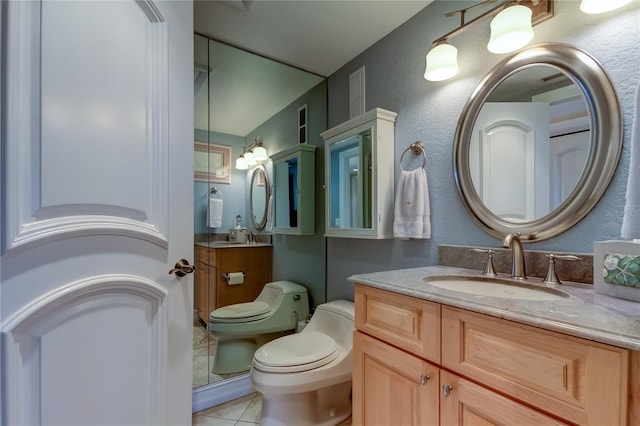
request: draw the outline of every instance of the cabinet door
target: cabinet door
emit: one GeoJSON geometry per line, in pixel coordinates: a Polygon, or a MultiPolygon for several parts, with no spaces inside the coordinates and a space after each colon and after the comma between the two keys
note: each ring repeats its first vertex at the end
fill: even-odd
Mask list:
{"type": "Polygon", "coordinates": [[[355,285],[356,328],[420,357],[436,363],[440,363],[440,304],[415,298],[361,285],[355,285]]]}
{"type": "Polygon", "coordinates": [[[394,125],[397,113],[376,108],[322,133],[325,145],[325,236],[330,237],[383,239],[393,237],[392,227],[393,217],[394,187],[394,125]]]}
{"type": "Polygon", "coordinates": [[[424,361],[360,332],[356,331],[354,335],[353,408],[353,426],[384,426],[437,425],[439,420],[439,406],[438,401],[439,379],[438,368],[424,361]]]}
{"type": "Polygon", "coordinates": [[[215,285],[213,285],[215,278],[215,268],[209,266],[201,262],[196,263],[194,295],[194,303],[199,318],[206,323],[208,322],[209,315],[216,305],[216,298],[215,285]]]}
{"type": "Polygon", "coordinates": [[[216,293],[215,308],[226,306],[232,304],[250,302],[256,299],[266,283],[270,282],[272,278],[272,246],[261,247],[222,248],[215,249],[216,269],[210,273],[212,278],[211,284],[216,293]],[[233,272],[245,272],[245,278],[243,284],[231,285],[225,280],[224,275],[233,272]]]}
{"type": "Polygon", "coordinates": [[[274,192],[273,212],[274,220],[273,233],[282,234],[313,235],[315,230],[315,146],[303,144],[272,155],[273,164],[274,192]]]}
{"type": "Polygon", "coordinates": [[[578,424],[587,425],[627,425],[629,358],[628,350],[602,344],[450,307],[442,307],[442,335],[455,337],[442,340],[442,365],[467,377],[472,377],[487,386],[505,393],[516,399],[578,424]]]}
{"type": "Polygon", "coordinates": [[[441,424],[448,426],[487,426],[492,425],[529,426],[564,425],[568,424],[549,417],[530,408],[524,406],[446,371],[441,370],[441,424]]]}

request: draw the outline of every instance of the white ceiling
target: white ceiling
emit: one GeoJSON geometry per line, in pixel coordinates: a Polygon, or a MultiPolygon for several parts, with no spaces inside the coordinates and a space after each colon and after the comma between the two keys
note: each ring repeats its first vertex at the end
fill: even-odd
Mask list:
{"type": "Polygon", "coordinates": [[[196,70],[194,77],[196,88],[196,127],[243,137],[317,84],[323,77],[327,77],[420,11],[434,0],[195,0],[194,5],[194,31],[261,56],[250,55],[216,42],[209,47],[216,52],[208,57],[211,72],[210,91],[207,97],[206,83],[198,88],[198,78],[206,77],[207,63],[196,42],[196,70]],[[274,63],[264,58],[270,58],[298,69],[274,63]],[[207,116],[207,99],[209,99],[209,116],[207,116]]]}
{"type": "Polygon", "coordinates": [[[194,23],[195,31],[236,46],[326,77],[330,75],[352,59],[426,7],[433,0],[195,0],[194,5],[194,23]]]}

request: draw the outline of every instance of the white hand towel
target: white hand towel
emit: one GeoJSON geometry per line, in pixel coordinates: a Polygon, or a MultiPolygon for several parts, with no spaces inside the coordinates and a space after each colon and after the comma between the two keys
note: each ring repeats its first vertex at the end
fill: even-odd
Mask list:
{"type": "Polygon", "coordinates": [[[206,219],[206,226],[213,228],[221,228],[222,224],[223,200],[219,199],[215,199],[209,198],[208,213],[206,219]]]}
{"type": "Polygon", "coordinates": [[[631,150],[628,180],[626,194],[626,201],[621,232],[621,238],[637,239],[640,238],[640,143],[640,83],[636,91],[635,108],[635,114],[633,122],[631,141],[631,150]]]}
{"type": "Polygon", "coordinates": [[[396,193],[394,212],[394,220],[393,227],[394,237],[402,239],[416,238],[417,239],[428,239],[431,235],[430,212],[427,177],[424,168],[420,168],[409,171],[402,171],[400,175],[396,193]]]}

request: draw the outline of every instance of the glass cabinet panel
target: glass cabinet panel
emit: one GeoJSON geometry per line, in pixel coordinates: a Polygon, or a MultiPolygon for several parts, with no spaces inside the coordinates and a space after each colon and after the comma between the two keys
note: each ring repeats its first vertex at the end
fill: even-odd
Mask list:
{"type": "Polygon", "coordinates": [[[361,238],[392,238],[394,180],[394,126],[396,113],[379,109],[374,109],[321,134],[325,141],[326,191],[326,221],[325,236],[361,238]]]}
{"type": "Polygon", "coordinates": [[[359,133],[332,144],[329,151],[331,168],[331,175],[330,196],[331,200],[330,219],[330,226],[334,228],[372,228],[371,186],[372,172],[371,162],[372,158],[371,147],[372,128],[368,128],[359,133]]]}
{"type": "Polygon", "coordinates": [[[308,235],[315,234],[315,146],[303,144],[288,149],[272,155],[274,176],[273,225],[272,233],[308,235]]]}

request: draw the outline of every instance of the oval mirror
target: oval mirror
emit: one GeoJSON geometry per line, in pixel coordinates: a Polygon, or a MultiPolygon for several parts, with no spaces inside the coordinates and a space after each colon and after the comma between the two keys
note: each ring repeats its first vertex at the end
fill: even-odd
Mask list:
{"type": "Polygon", "coordinates": [[[582,219],[595,205],[606,189],[615,171],[622,147],[622,118],[614,87],[605,72],[593,57],[578,49],[564,44],[548,43],[524,49],[503,60],[487,74],[472,94],[464,108],[457,126],[453,152],[454,178],[463,203],[476,222],[489,233],[500,238],[510,233],[520,233],[523,241],[543,240],[562,233],[582,219]]]}
{"type": "Polygon", "coordinates": [[[250,188],[250,202],[251,220],[253,225],[256,230],[261,231],[265,229],[268,215],[268,202],[270,195],[270,189],[267,172],[263,165],[259,165],[254,168],[252,174],[250,188]]]}

